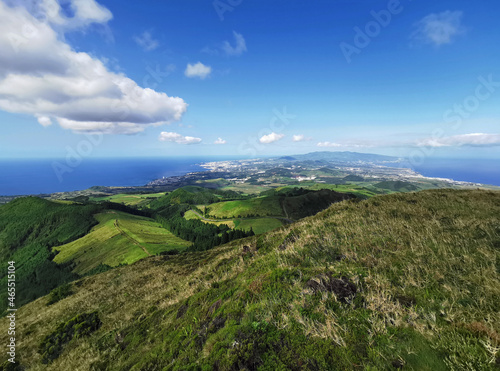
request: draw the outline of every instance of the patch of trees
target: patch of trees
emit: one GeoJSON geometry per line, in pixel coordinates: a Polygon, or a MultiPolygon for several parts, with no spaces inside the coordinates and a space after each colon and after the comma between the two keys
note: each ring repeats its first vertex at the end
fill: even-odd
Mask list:
{"type": "Polygon", "coordinates": [[[183,214],[191,208],[187,205],[170,205],[157,213],[156,220],[165,228],[169,230],[175,235],[183,239],[193,243],[191,250],[196,251],[204,251],[219,245],[227,243],[233,240],[255,235],[253,230],[248,231],[238,230],[233,230],[223,223],[219,226],[203,222],[197,219],[186,220],[183,214]]]}

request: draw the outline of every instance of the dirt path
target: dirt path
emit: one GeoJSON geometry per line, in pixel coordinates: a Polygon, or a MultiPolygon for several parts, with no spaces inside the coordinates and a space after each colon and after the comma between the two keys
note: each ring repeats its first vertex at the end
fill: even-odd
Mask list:
{"type": "Polygon", "coordinates": [[[114,225],[120,233],[121,234],[123,235],[133,243],[141,248],[148,256],[152,256],[147,249],[136,240],[120,228],[118,224],[118,220],[116,218],[114,224],[114,225]]]}

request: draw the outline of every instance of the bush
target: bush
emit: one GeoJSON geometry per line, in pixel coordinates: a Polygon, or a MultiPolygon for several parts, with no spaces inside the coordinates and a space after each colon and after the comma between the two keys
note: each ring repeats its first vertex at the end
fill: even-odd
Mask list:
{"type": "Polygon", "coordinates": [[[64,345],[70,342],[73,338],[77,338],[89,335],[93,332],[100,328],[102,323],[99,318],[97,312],[79,314],[67,322],[59,324],[55,331],[45,337],[40,344],[39,348],[39,352],[42,356],[42,362],[46,364],[59,357],[63,350],[64,345]]]}
{"type": "Polygon", "coordinates": [[[65,284],[51,291],[47,305],[51,305],[73,294],[72,287],[71,289],[71,284],[65,284]]]}

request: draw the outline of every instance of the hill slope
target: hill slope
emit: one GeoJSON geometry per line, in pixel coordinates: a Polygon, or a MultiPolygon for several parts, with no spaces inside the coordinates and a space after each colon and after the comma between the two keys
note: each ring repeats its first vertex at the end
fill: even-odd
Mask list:
{"type": "MultiPolygon", "coordinates": [[[[17,304],[21,305],[35,298],[46,294],[60,284],[76,278],[67,266],[58,265],[52,261],[53,255],[50,248],[72,241],[86,234],[96,222],[92,214],[99,212],[100,207],[95,205],[60,204],[33,197],[27,197],[18,199],[0,207],[0,253],[3,259],[0,277],[0,283],[3,287],[7,287],[6,265],[9,260],[16,261],[17,275],[17,304]]],[[[0,312],[6,308],[6,290],[0,290],[0,312]]]]}
{"type": "MultiPolygon", "coordinates": [[[[359,202],[355,200],[338,203],[317,215],[263,235],[233,242],[212,250],[169,257],[151,257],[131,265],[80,280],[74,286],[72,295],[48,307],[46,296],[18,310],[18,354],[21,364],[33,370],[92,369],[124,370],[337,370],[405,368],[423,370],[493,370],[499,359],[495,351],[500,344],[500,280],[500,226],[500,192],[440,190],[382,196],[359,202]],[[75,325],[87,329],[83,335],[72,339],[71,330],[75,325]]],[[[7,344],[6,332],[1,332],[0,342],[7,344]]],[[[7,328],[6,318],[1,318],[0,326],[7,328]]]]}
{"type": "Polygon", "coordinates": [[[71,262],[74,267],[73,271],[78,274],[85,274],[102,264],[113,267],[122,264],[129,264],[151,255],[156,255],[165,251],[186,249],[192,243],[180,239],[151,219],[116,211],[108,211],[94,216],[100,222],[90,233],[77,240],[54,249],[58,254],[54,257],[55,262],[61,264],[71,262]]]}

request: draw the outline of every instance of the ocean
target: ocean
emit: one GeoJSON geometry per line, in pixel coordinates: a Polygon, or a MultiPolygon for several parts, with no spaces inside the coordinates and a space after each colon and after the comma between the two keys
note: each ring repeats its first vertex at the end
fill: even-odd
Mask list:
{"type": "MultiPolygon", "coordinates": [[[[206,170],[198,165],[205,162],[241,159],[236,157],[222,156],[216,157],[191,157],[157,158],[83,159],[80,164],[67,164],[65,160],[35,159],[0,160],[0,195],[4,196],[37,194],[83,190],[93,186],[142,186],[153,180],[163,177],[183,175],[189,172],[201,171],[206,170]]],[[[441,159],[427,158],[424,164],[412,168],[425,176],[445,178],[500,186],[500,168],[498,160],[470,159],[441,159]]]]}
{"type": "Polygon", "coordinates": [[[454,180],[500,186],[500,160],[494,159],[455,159],[433,158],[427,158],[422,165],[411,167],[416,171],[425,176],[432,177],[448,178],[454,180]]]}
{"type": "Polygon", "coordinates": [[[113,159],[109,158],[101,159],[82,159],[81,164],[69,163],[65,160],[43,159],[18,159],[14,160],[0,159],[0,195],[8,196],[17,195],[34,195],[46,193],[64,192],[87,189],[93,186],[142,186],[153,180],[163,177],[182,175],[191,172],[206,170],[198,165],[205,162],[228,160],[234,158],[220,157],[186,157],[164,158],[127,158],[113,159]]]}

